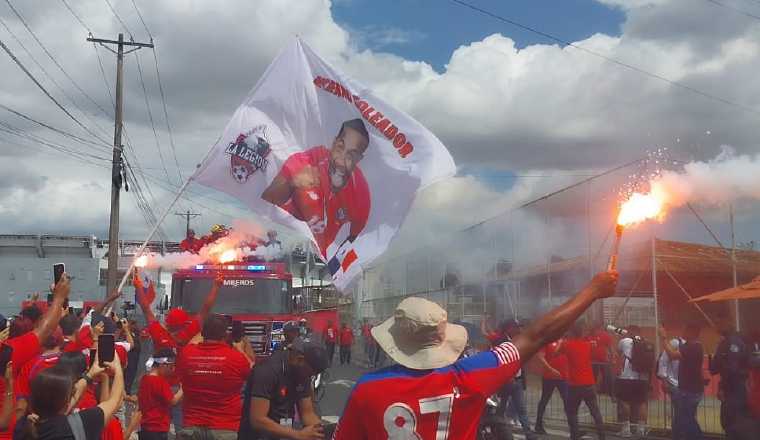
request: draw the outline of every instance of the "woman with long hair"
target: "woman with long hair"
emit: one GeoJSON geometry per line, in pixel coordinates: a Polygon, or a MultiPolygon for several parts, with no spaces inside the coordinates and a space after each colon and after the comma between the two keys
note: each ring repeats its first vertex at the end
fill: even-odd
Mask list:
{"type": "Polygon", "coordinates": [[[72,368],[65,366],[56,366],[42,371],[31,381],[30,416],[17,424],[13,440],[95,440],[99,439],[105,425],[121,404],[124,388],[123,372],[119,361],[104,363],[104,369],[96,359],[89,371],[77,380],[72,376],[72,368]],[[66,414],[72,406],[72,401],[88,383],[98,376],[105,376],[108,372],[113,372],[113,385],[108,399],[104,400],[94,407],[72,414],[66,414]]]}

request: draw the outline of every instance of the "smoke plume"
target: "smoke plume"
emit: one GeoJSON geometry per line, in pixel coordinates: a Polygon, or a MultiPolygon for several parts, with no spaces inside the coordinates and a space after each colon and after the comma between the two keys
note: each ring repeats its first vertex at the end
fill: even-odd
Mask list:
{"type": "Polygon", "coordinates": [[[152,254],[147,259],[146,269],[155,269],[159,267],[171,270],[191,267],[198,264],[213,262],[239,261],[246,257],[255,257],[267,261],[279,258],[285,254],[281,246],[265,246],[264,243],[267,239],[266,230],[259,225],[252,222],[241,220],[233,220],[232,229],[228,235],[203,247],[198,254],[189,252],[173,253],[164,255],[152,254]]]}
{"type": "Polygon", "coordinates": [[[660,191],[667,195],[667,202],[670,206],[678,207],[690,202],[716,205],[743,199],[760,200],[760,155],[736,155],[732,147],[722,146],[722,152],[715,158],[706,162],[701,161],[687,163],[681,172],[666,171],[657,179],[652,182],[652,191],[660,191]]]}

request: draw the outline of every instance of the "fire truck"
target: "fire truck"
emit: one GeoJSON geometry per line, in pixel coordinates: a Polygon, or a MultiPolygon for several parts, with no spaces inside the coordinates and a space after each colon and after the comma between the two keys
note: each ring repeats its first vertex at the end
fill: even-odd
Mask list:
{"type": "Polygon", "coordinates": [[[254,261],[243,261],[220,264],[199,264],[193,267],[176,271],[172,277],[171,307],[180,307],[191,313],[198,313],[209,291],[218,272],[224,272],[224,281],[220,289],[213,311],[240,322],[257,356],[268,356],[284,338],[283,327],[286,322],[305,319],[307,326],[314,334],[321,335],[329,320],[338,325],[338,316],[337,309],[303,311],[292,288],[292,276],[284,262],[254,261]]]}

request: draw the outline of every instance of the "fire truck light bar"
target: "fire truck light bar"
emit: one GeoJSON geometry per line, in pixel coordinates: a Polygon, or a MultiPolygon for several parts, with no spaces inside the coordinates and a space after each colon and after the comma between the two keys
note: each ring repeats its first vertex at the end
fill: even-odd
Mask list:
{"type": "Polygon", "coordinates": [[[212,270],[216,268],[227,270],[246,270],[256,272],[262,272],[267,271],[267,265],[249,265],[245,266],[241,265],[221,265],[223,266],[205,265],[200,264],[195,266],[195,270],[212,270]]]}

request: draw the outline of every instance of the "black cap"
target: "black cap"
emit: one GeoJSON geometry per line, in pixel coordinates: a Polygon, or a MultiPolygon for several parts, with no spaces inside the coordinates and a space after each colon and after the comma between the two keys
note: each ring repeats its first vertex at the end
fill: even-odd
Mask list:
{"type": "Polygon", "coordinates": [[[326,350],[322,347],[311,342],[306,342],[301,338],[295,338],[293,342],[290,345],[290,349],[303,354],[307,363],[316,373],[320,373],[327,369],[329,364],[326,350]]]}

